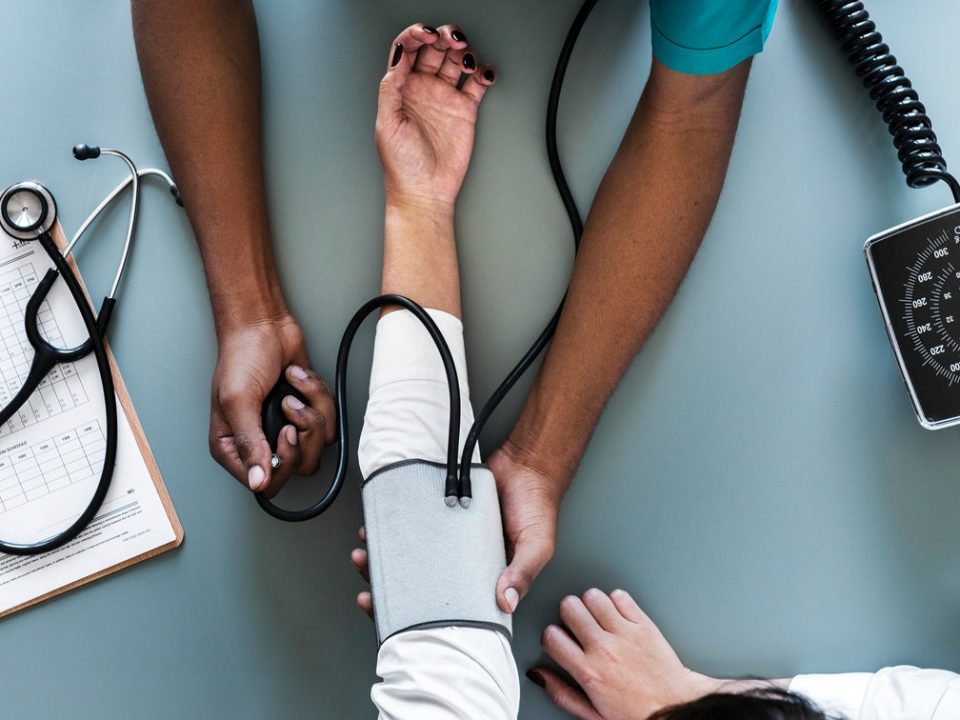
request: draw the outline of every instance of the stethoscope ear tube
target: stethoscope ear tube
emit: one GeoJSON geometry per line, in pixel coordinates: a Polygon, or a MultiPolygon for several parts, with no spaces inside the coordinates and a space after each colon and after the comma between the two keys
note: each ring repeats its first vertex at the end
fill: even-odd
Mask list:
{"type": "Polygon", "coordinates": [[[455,362],[442,333],[432,318],[419,304],[407,297],[396,294],[386,294],[374,298],[366,303],[354,314],[341,339],[335,374],[335,403],[337,414],[337,435],[338,455],[336,472],[326,492],[320,500],[310,507],[302,510],[289,510],[276,506],[262,493],[256,493],[255,497],[260,507],[275,518],[289,522],[300,522],[314,518],[326,511],[336,499],[344,483],[349,465],[349,428],[346,389],[349,354],[356,333],[363,322],[372,311],[389,306],[398,306],[409,311],[425,326],[441,356],[449,389],[450,415],[448,434],[447,474],[445,484],[446,504],[455,505],[458,499],[458,451],[461,413],[459,383],[455,362]]]}

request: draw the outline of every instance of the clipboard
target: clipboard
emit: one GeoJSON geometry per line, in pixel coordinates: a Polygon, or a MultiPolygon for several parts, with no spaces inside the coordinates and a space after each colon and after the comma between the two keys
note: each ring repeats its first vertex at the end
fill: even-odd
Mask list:
{"type": "MultiPolygon", "coordinates": [[[[117,562],[111,562],[79,577],[72,578],[61,584],[4,609],[0,608],[1,618],[119,571],[150,558],[179,547],[184,540],[184,533],[160,472],[108,343],[105,343],[115,385],[116,397],[122,412],[118,429],[123,430],[122,424],[125,419],[152,485],[151,489],[155,492],[172,534],[172,539],[117,562]]],[[[67,245],[59,220],[51,230],[51,236],[61,249],[67,245]]],[[[77,274],[89,302],[90,296],[77,269],[73,256],[67,260],[77,274]]],[[[44,573],[55,565],[49,565],[32,572],[44,573]]],[[[33,557],[42,559],[60,552],[63,548],[45,555],[33,557]]],[[[7,559],[15,557],[0,554],[0,559],[7,559]]],[[[69,548],[79,540],[75,540],[64,547],[69,548]]],[[[1,231],[0,238],[9,239],[1,231]]],[[[118,481],[115,475],[111,485],[118,481]]],[[[98,521],[95,517],[91,525],[98,521]]],[[[46,261],[46,256],[40,251],[46,261]]]]}

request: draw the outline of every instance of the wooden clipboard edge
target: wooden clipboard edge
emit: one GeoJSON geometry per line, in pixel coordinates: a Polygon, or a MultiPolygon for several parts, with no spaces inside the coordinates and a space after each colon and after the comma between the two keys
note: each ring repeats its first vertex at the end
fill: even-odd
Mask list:
{"type": "MultiPolygon", "coordinates": [[[[117,397],[126,417],[172,528],[175,536],[173,541],[58,588],[6,610],[0,612],[1,619],[14,613],[102,578],[153,557],[177,548],[184,542],[184,532],[136,412],[109,345],[105,343],[114,380],[117,397]]],[[[58,220],[50,234],[60,248],[66,245],[65,237],[58,220]]],[[[72,268],[78,270],[72,254],[68,260],[72,268]]],[[[89,300],[88,293],[79,272],[76,273],[89,300]]]]}

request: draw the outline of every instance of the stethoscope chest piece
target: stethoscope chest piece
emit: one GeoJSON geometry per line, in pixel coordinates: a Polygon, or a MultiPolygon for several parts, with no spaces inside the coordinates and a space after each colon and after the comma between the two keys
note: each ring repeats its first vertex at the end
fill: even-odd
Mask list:
{"type": "Polygon", "coordinates": [[[49,231],[56,220],[56,203],[51,193],[42,185],[35,181],[24,181],[9,187],[0,198],[0,226],[9,235],[20,240],[32,240],[49,231]]]}

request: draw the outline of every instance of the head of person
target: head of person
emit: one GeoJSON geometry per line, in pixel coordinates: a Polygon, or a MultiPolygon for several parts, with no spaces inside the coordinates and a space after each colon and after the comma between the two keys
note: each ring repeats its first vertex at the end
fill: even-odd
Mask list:
{"type": "Polygon", "coordinates": [[[742,694],[726,693],[715,693],[681,705],[665,708],[652,715],[648,720],[843,720],[824,713],[804,698],[781,689],[772,687],[752,690],[742,694]]]}

